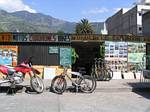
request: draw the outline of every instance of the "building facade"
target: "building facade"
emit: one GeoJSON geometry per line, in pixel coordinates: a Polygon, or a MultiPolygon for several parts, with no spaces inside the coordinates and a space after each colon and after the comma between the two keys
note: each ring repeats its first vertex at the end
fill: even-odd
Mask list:
{"type": "MultiPolygon", "coordinates": [[[[131,36],[132,35],[137,36],[141,36],[146,35],[147,37],[150,33],[149,28],[150,30],[149,22],[150,24],[150,18],[149,20],[150,14],[146,13],[149,11],[150,11],[150,0],[143,0],[139,3],[135,3],[137,4],[132,8],[131,9],[127,9],[123,8],[113,15],[106,20],[106,25],[108,33],[108,35],[127,35],[131,36]]],[[[105,59],[108,60],[112,60],[112,64],[110,63],[112,67],[114,70],[115,71],[121,70],[120,67],[121,69],[120,65],[124,67],[125,69],[125,71],[131,71],[135,69],[138,63],[139,66],[142,62],[143,61],[139,59],[142,59],[143,55],[147,54],[146,51],[146,43],[132,43],[126,42],[121,44],[121,46],[123,45],[127,46],[127,50],[123,51],[121,49],[119,46],[119,43],[117,42],[106,42],[105,45],[106,46],[108,45],[112,47],[108,48],[110,47],[104,49],[106,49],[105,55],[106,53],[105,59]],[[127,53],[127,56],[123,58],[122,57],[122,51],[124,55],[125,54],[127,53]],[[120,64],[120,63],[124,63],[125,64],[120,64]],[[115,59],[115,63],[114,61],[115,59]],[[109,51],[111,52],[108,52],[109,51]]],[[[122,42],[124,42],[123,40],[122,42]]],[[[124,48],[126,48],[125,46],[124,48]]],[[[141,38],[142,40],[142,37],[141,38]]]]}
{"type": "MultiPolygon", "coordinates": [[[[134,64],[142,63],[141,62],[142,57],[145,53],[145,45],[141,43],[142,44],[134,44],[136,43],[143,42],[147,41],[150,42],[150,38],[138,36],[120,35],[93,35],[84,35],[66,34],[62,35],[47,33],[16,33],[18,32],[11,33],[3,32],[5,33],[0,33],[0,64],[4,65],[8,65],[15,66],[21,63],[21,62],[29,57],[33,56],[33,65],[37,67],[41,70],[41,76],[46,79],[47,78],[51,78],[56,75],[61,73],[60,65],[68,66],[72,66],[72,48],[74,48],[75,49],[77,54],[78,54],[78,58],[76,62],[74,67],[85,67],[87,72],[90,73],[91,67],[95,58],[99,58],[103,53],[103,49],[101,53],[101,48],[105,48],[105,57],[107,61],[109,61],[110,64],[113,71],[121,71],[123,67],[125,71],[130,70],[132,70],[134,64]],[[127,43],[128,41],[133,42],[135,43],[127,43]],[[122,42],[118,39],[122,38],[122,42]],[[105,41],[105,46],[101,43],[104,43],[105,41]]],[[[1,78],[1,73],[0,76],[1,78]]]]}
{"type": "Polygon", "coordinates": [[[106,24],[109,36],[110,35],[137,35],[141,36],[143,33],[142,20],[142,16],[145,12],[150,11],[150,5],[145,3],[146,4],[141,4],[137,5],[131,9],[127,10],[126,9],[122,9],[112,16],[110,17],[106,20],[106,24]]]}
{"type": "Polygon", "coordinates": [[[143,35],[145,36],[149,36],[150,34],[150,11],[149,11],[144,14],[143,15],[142,24],[143,22],[143,35]]]}

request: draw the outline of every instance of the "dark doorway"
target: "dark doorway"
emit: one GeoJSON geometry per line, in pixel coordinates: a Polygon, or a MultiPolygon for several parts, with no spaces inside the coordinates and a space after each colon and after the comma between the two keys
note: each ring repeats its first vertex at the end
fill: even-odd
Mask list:
{"type": "Polygon", "coordinates": [[[86,69],[86,73],[89,74],[90,74],[91,69],[92,65],[94,62],[94,58],[99,58],[100,56],[100,42],[73,42],[72,44],[72,48],[75,48],[76,53],[80,56],[79,57],[76,61],[76,63],[72,65],[72,69],[76,71],[79,69],[77,68],[84,67],[86,69]]]}

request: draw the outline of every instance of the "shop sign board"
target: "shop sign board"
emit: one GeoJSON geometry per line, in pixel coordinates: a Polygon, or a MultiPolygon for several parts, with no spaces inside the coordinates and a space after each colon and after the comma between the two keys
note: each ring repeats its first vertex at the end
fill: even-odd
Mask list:
{"type": "Polygon", "coordinates": [[[70,66],[71,64],[71,48],[60,48],[60,65],[65,66],[70,66]]]}
{"type": "Polygon", "coordinates": [[[50,47],[49,48],[49,53],[52,54],[54,53],[57,54],[59,53],[59,47],[55,47],[57,46],[53,47],[52,46],[50,47]]]}
{"type": "Polygon", "coordinates": [[[73,41],[116,41],[133,42],[141,42],[150,43],[150,37],[146,36],[142,36],[126,35],[108,35],[92,34],[85,34],[87,35],[83,34],[78,35],[76,34],[63,34],[47,33],[0,33],[0,42],[55,42],[70,43],[71,41],[75,42],[73,41]]]}
{"type": "Polygon", "coordinates": [[[23,34],[19,33],[15,33],[17,34],[13,34],[13,42],[63,42],[61,43],[66,42],[70,42],[71,40],[69,35],[60,35],[49,33],[32,33],[26,34],[28,33],[21,33],[23,34]]]}
{"type": "Polygon", "coordinates": [[[10,33],[0,33],[0,42],[12,42],[13,41],[12,34],[10,33]]]}
{"type": "Polygon", "coordinates": [[[127,35],[104,35],[92,34],[80,35],[74,34],[72,35],[71,36],[71,40],[74,41],[113,41],[118,42],[116,41],[131,42],[143,42],[150,43],[150,38],[145,36],[141,36],[127,35]]]}
{"type": "Polygon", "coordinates": [[[58,42],[58,37],[51,34],[31,34],[30,37],[30,41],[33,42],[41,42],[39,41],[44,42],[58,42]]]}

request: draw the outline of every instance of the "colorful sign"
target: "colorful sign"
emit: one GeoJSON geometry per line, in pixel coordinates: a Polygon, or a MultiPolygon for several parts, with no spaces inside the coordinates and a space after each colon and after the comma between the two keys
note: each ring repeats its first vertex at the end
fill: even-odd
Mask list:
{"type": "Polygon", "coordinates": [[[5,65],[7,65],[16,66],[17,64],[18,48],[17,46],[16,46],[0,46],[0,64],[5,65]]]}
{"type": "Polygon", "coordinates": [[[142,63],[143,60],[142,59],[145,54],[146,53],[129,53],[128,56],[128,62],[135,63],[142,63]]]}

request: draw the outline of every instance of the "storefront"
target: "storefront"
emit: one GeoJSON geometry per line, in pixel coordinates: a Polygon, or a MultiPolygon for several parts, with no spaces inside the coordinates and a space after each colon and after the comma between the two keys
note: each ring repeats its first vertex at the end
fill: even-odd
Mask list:
{"type": "Polygon", "coordinates": [[[102,54],[103,54],[103,50],[102,47],[104,42],[103,39],[104,41],[104,36],[100,35],[72,35],[71,38],[72,43],[71,44],[72,48],[75,49],[75,50],[78,55],[78,57],[75,64],[72,65],[72,69],[74,70],[78,70],[78,68],[85,68],[87,74],[90,74],[92,65],[94,64],[94,59],[97,58],[104,58],[102,54]]]}
{"type": "Polygon", "coordinates": [[[1,33],[0,36],[0,62],[1,64],[15,66],[20,63],[24,60],[30,57],[33,57],[32,62],[33,60],[33,65],[34,65],[39,69],[40,69],[42,77],[45,78],[51,78],[55,76],[53,75],[59,74],[59,69],[58,71],[60,65],[64,65],[71,66],[71,44],[70,35],[59,35],[47,33],[1,33]],[[51,72],[53,76],[49,76],[48,71],[50,74],[51,72]]]}
{"type": "MultiPolygon", "coordinates": [[[[61,73],[63,69],[59,69],[60,64],[61,65],[65,65],[72,67],[73,70],[77,70],[78,67],[85,67],[88,74],[89,72],[90,74],[91,67],[94,61],[94,58],[105,58],[105,60],[109,61],[110,65],[114,72],[115,71],[120,71],[123,67],[125,71],[129,71],[133,69],[135,64],[141,63],[143,55],[145,55],[146,53],[146,44],[144,43],[150,42],[150,38],[146,37],[130,36],[125,36],[119,35],[115,36],[103,35],[82,35],[66,34],[62,35],[47,33],[0,33],[0,64],[15,66],[20,63],[27,58],[32,56],[33,58],[33,63],[41,72],[41,77],[45,78],[52,78],[56,75],[61,73]]],[[[148,53],[149,50],[147,50],[147,54],[148,53]]],[[[147,64],[149,63],[148,61],[147,64]]]]}
{"type": "MultiPolygon", "coordinates": [[[[146,60],[144,60],[142,59],[145,54],[146,56],[146,43],[150,41],[150,39],[147,37],[136,36],[120,35],[115,35],[111,36],[107,35],[72,35],[72,47],[75,48],[79,56],[79,58],[75,65],[74,64],[75,67],[78,66],[84,67],[88,70],[86,71],[90,71],[91,68],[93,63],[94,58],[103,58],[108,62],[111,69],[115,72],[122,72],[120,71],[126,72],[138,70],[140,68],[136,68],[142,66],[145,68],[145,66],[146,60]]],[[[148,61],[147,64],[149,63],[148,61]]]]}

